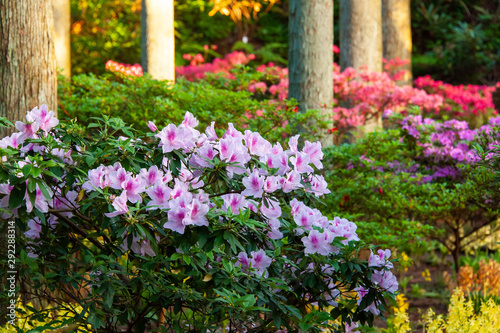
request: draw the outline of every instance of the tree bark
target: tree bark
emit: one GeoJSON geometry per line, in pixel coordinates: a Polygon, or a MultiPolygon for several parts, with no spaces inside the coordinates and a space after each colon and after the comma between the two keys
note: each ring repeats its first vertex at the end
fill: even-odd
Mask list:
{"type": "MultiPolygon", "coordinates": [[[[299,110],[303,112],[309,109],[317,109],[329,120],[333,120],[333,111],[332,107],[333,97],[333,54],[332,50],[333,44],[333,0],[290,0],[289,10],[289,97],[297,100],[299,104],[299,110]]],[[[322,143],[323,147],[333,145],[333,135],[327,130],[323,135],[322,143]]]]}
{"type": "MultiPolygon", "coordinates": [[[[382,41],[381,0],[340,0],[340,66],[342,71],[351,66],[357,70],[364,67],[369,71],[374,72],[382,72],[383,67],[382,62],[382,41]]],[[[365,133],[371,132],[382,127],[382,122],[381,115],[377,117],[366,121],[364,128],[365,133]]]]}
{"type": "Polygon", "coordinates": [[[340,65],[342,70],[348,67],[359,69],[363,66],[367,66],[367,69],[374,72],[382,72],[382,38],[381,15],[381,0],[340,0],[340,65]]]}
{"type": "Polygon", "coordinates": [[[175,81],[175,48],[174,25],[174,9],[173,0],[142,0],[141,31],[141,41],[142,63],[143,71],[149,73],[154,79],[175,81]]]}
{"type": "Polygon", "coordinates": [[[409,63],[399,68],[396,72],[400,70],[405,70],[405,74],[401,80],[397,81],[397,85],[412,85],[412,46],[411,23],[411,13],[410,0],[382,0],[383,55],[383,57],[388,60],[399,58],[402,60],[407,60],[409,63]]]}
{"type": "MultiPolygon", "coordinates": [[[[50,110],[57,111],[57,88],[56,65],[53,38],[53,22],[51,2],[42,0],[24,0],[20,1],[6,0],[0,0],[0,76],[1,80],[0,89],[0,116],[7,118],[11,121],[24,120],[26,112],[42,104],[47,104],[50,110]]],[[[0,138],[9,134],[11,130],[0,129],[0,138]]]]}
{"type": "Polygon", "coordinates": [[[70,39],[71,19],[70,0],[52,0],[52,5],[54,20],[54,40],[56,60],[56,64],[58,68],[62,69],[61,73],[67,77],[71,77],[71,50],[70,39]]]}

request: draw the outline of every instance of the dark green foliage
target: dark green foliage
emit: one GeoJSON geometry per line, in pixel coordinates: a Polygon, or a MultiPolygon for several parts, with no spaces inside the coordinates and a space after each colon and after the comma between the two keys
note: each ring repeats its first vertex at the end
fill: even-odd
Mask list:
{"type": "Polygon", "coordinates": [[[59,114],[61,119],[69,119],[78,118],[80,124],[88,124],[91,117],[105,115],[122,117],[125,122],[133,124],[135,128],[147,129],[147,121],[152,120],[160,129],[170,122],[178,124],[183,120],[186,111],[192,112],[200,122],[200,127],[204,128],[214,121],[218,127],[228,123],[233,123],[240,128],[259,132],[271,141],[277,141],[297,132],[300,124],[309,123],[311,124],[303,134],[303,139],[316,140],[318,129],[325,128],[326,124],[315,110],[297,114],[292,108],[296,105],[291,102],[272,103],[268,100],[255,96],[245,88],[254,80],[260,78],[263,74],[250,69],[241,68],[236,70],[236,79],[228,79],[215,75],[196,82],[191,82],[180,79],[173,85],[146,77],[126,77],[119,74],[106,74],[98,77],[93,74],[74,76],[70,82],[61,78],[59,88],[59,114]]]}

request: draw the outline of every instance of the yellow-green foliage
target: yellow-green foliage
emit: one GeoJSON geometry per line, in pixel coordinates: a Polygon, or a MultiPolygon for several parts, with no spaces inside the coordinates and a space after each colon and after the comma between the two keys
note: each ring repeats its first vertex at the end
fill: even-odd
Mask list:
{"type": "Polygon", "coordinates": [[[426,327],[424,332],[431,333],[442,333],[447,332],[462,333],[495,333],[500,332],[500,305],[498,305],[490,298],[487,302],[482,302],[479,314],[475,315],[473,309],[473,304],[471,300],[466,301],[463,292],[458,288],[452,296],[450,305],[448,311],[448,315],[446,318],[441,315],[436,316],[432,309],[429,310],[425,318],[426,327]]]}
{"type": "MultiPolygon", "coordinates": [[[[63,321],[66,319],[75,317],[67,314],[71,312],[81,313],[82,307],[77,304],[64,304],[64,309],[60,307],[54,311],[50,306],[37,314],[44,314],[34,319],[35,313],[31,311],[28,307],[34,307],[30,302],[25,307],[19,300],[16,306],[16,324],[18,329],[22,332],[26,332],[33,329],[46,326],[46,329],[51,330],[69,326],[67,325],[62,325],[63,321]]],[[[17,333],[18,331],[15,326],[13,326],[7,323],[5,326],[0,327],[0,333],[17,333]]],[[[79,324],[78,328],[78,332],[92,332],[92,330],[88,330],[79,324]]]]}

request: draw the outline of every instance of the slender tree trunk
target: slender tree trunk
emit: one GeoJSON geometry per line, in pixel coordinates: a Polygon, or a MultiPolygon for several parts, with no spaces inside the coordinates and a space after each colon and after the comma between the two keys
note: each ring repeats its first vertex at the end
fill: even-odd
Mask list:
{"type": "MultiPolygon", "coordinates": [[[[330,121],[333,116],[332,106],[333,98],[333,54],[332,50],[333,44],[333,0],[290,0],[289,11],[289,98],[295,98],[299,103],[299,108],[301,112],[311,109],[317,109],[330,121]]],[[[322,141],[323,147],[333,145],[333,134],[325,132],[322,141]]]]}
{"type": "MultiPolygon", "coordinates": [[[[381,0],[340,0],[340,64],[341,70],[352,67],[358,70],[365,67],[372,72],[381,72],[383,68],[382,61],[382,45],[381,0]]],[[[370,132],[382,127],[381,115],[372,119],[366,121],[364,128],[364,132],[370,132]]]]}
{"type": "Polygon", "coordinates": [[[412,85],[412,67],[411,63],[412,57],[411,15],[410,0],[382,0],[383,44],[383,55],[385,59],[389,60],[397,58],[408,61],[409,63],[399,68],[399,70],[405,70],[405,74],[401,80],[397,81],[398,85],[412,85]]]}
{"type": "Polygon", "coordinates": [[[62,69],[62,74],[67,77],[71,77],[71,50],[70,39],[71,19],[70,0],[52,0],[52,5],[54,20],[54,40],[56,60],[56,64],[58,68],[62,69]]]}
{"type": "MultiPolygon", "coordinates": [[[[0,116],[7,118],[11,121],[24,120],[26,112],[42,104],[47,104],[50,110],[56,111],[57,95],[57,88],[56,65],[53,40],[53,22],[51,2],[42,0],[0,0],[0,84],[0,116]]],[[[0,129],[0,138],[11,132],[0,129]]]]}
{"type": "Polygon", "coordinates": [[[174,9],[173,0],[142,0],[141,33],[141,41],[142,63],[143,70],[151,75],[154,79],[175,81],[175,48],[174,25],[174,9]]]}

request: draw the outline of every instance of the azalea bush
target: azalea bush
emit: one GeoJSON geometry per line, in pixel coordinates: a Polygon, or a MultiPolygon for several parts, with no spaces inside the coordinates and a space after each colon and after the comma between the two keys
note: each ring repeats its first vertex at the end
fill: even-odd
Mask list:
{"type": "MultiPolygon", "coordinates": [[[[224,86],[225,81],[218,77],[191,82],[182,78],[177,80],[175,85],[145,77],[125,76],[121,73],[112,72],[98,77],[92,74],[73,76],[70,81],[60,77],[58,90],[59,112],[61,119],[69,120],[76,117],[81,125],[88,125],[93,117],[98,117],[104,114],[113,117],[121,116],[126,123],[134,124],[135,129],[147,130],[148,121],[153,121],[159,126],[164,126],[171,122],[178,123],[182,121],[186,110],[190,110],[205,128],[215,119],[219,120],[215,127],[219,131],[230,122],[240,127],[259,132],[271,140],[278,140],[297,132],[302,123],[316,124],[310,127],[302,134],[304,138],[312,141],[319,139],[318,134],[327,127],[327,122],[316,112],[297,113],[294,102],[288,101],[276,102],[254,98],[251,92],[224,86]]],[[[250,80],[260,73],[247,69],[230,82],[234,84],[247,85],[250,80]]],[[[109,66],[119,66],[110,62],[109,66]]]]}
{"type": "MultiPolygon", "coordinates": [[[[17,132],[0,140],[0,210],[3,218],[14,222],[20,236],[17,240],[17,267],[24,299],[46,299],[70,316],[54,319],[45,329],[54,329],[70,323],[90,324],[95,331],[160,331],[164,332],[237,331],[281,332],[320,331],[323,327],[344,331],[344,325],[370,324],[386,308],[384,296],[394,298],[399,284],[391,271],[390,250],[371,252],[368,261],[359,259],[359,253],[365,246],[358,236],[356,224],[340,217],[326,218],[318,208],[322,197],[330,192],[324,179],[318,172],[323,168],[321,143],[299,140],[299,136],[290,137],[287,146],[267,141],[259,133],[247,130],[243,134],[230,123],[222,135],[218,135],[213,122],[202,134],[196,129],[199,121],[188,112],[179,125],[169,124],[160,130],[150,121],[146,132],[129,127],[119,118],[94,118],[88,126],[93,132],[89,136],[76,121],[60,123],[44,105],[27,113],[26,123],[16,121],[17,132]],[[337,318],[341,326],[333,324],[337,318]]],[[[38,317],[43,309],[31,309],[38,317]]]]}
{"type": "Polygon", "coordinates": [[[458,118],[463,117],[471,119],[482,115],[487,116],[497,115],[498,111],[494,107],[492,95],[499,86],[498,82],[496,86],[476,85],[453,85],[439,81],[434,80],[428,75],[415,79],[415,86],[424,90],[431,94],[436,94],[442,96],[445,100],[445,105],[441,108],[442,114],[452,118],[458,118]]]}
{"type": "Polygon", "coordinates": [[[460,253],[481,237],[483,229],[492,232],[498,228],[495,223],[499,216],[497,191],[493,184],[495,174],[481,165],[481,151],[476,150],[486,132],[492,141],[498,139],[497,126],[500,118],[491,118],[489,124],[477,129],[469,129],[467,122],[458,120],[440,121],[412,114],[406,117],[395,115],[388,118],[386,124],[393,129],[372,133],[352,144],[346,144],[325,150],[325,163],[334,166],[324,171],[326,181],[338,190],[326,197],[327,214],[347,214],[362,227],[363,232],[371,233],[371,241],[390,245],[402,251],[410,251],[430,237],[440,242],[452,253],[457,271],[460,253]]]}

